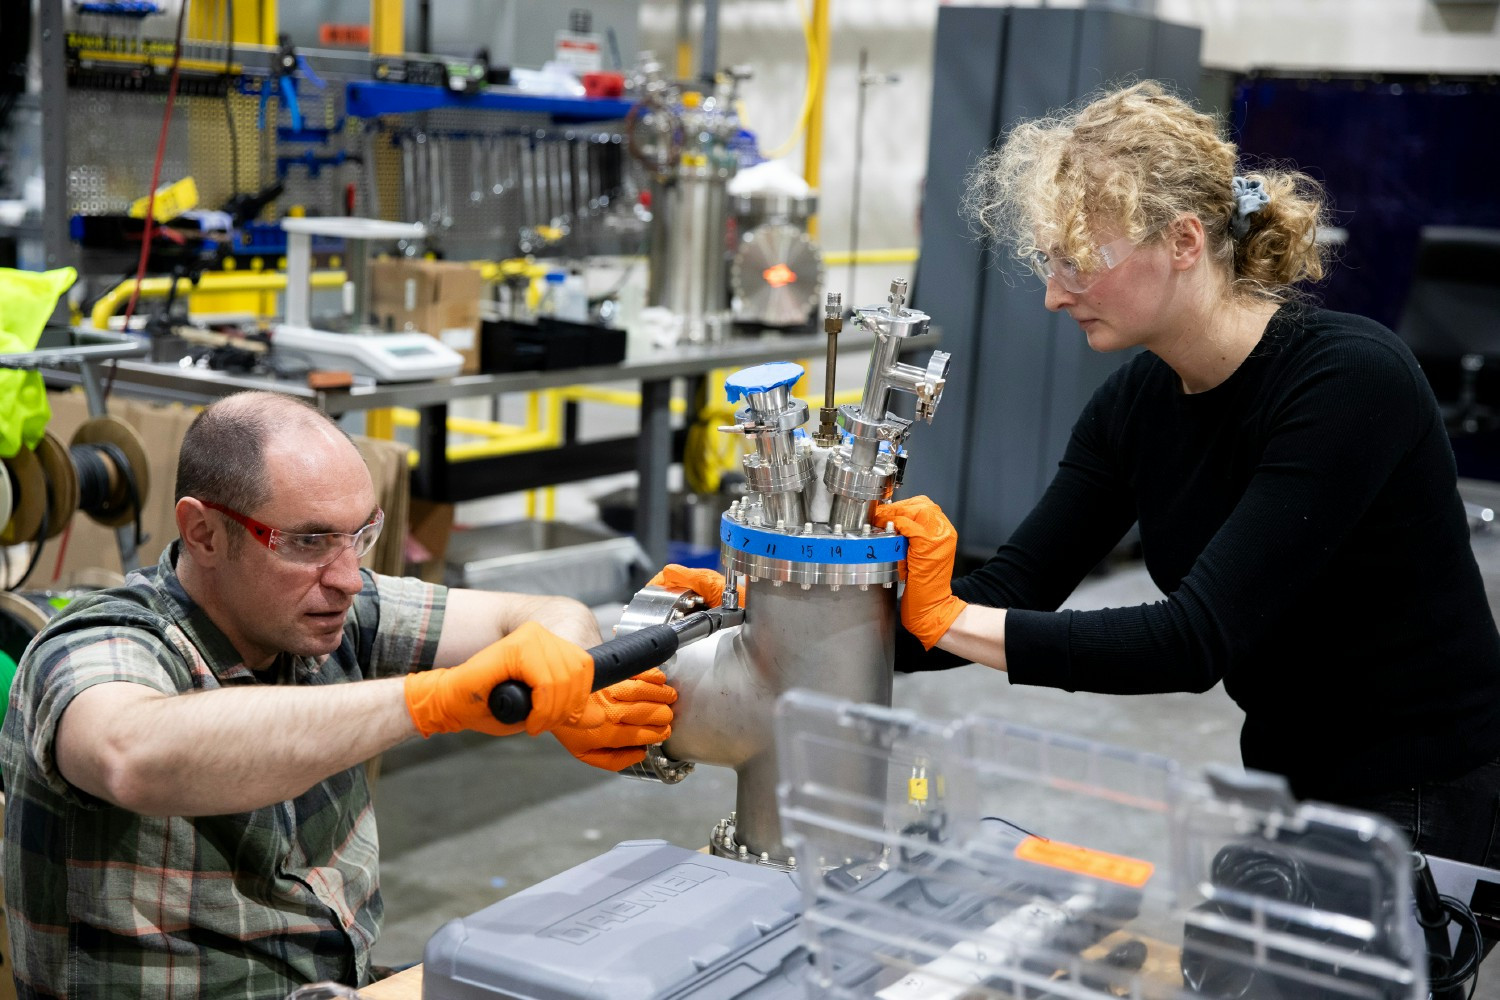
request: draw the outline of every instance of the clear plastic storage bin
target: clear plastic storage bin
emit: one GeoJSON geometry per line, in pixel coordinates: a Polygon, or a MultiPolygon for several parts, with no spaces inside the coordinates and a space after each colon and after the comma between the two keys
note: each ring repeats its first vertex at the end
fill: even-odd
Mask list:
{"type": "Polygon", "coordinates": [[[1380,818],[1317,804],[1291,804],[1274,780],[1226,773],[1194,774],[1170,760],[975,716],[947,723],[794,690],[781,699],[777,719],[783,821],[797,850],[805,940],[812,954],[808,996],[924,1000],[968,998],[1239,998],[1317,1000],[1421,998],[1427,995],[1425,948],[1412,912],[1409,854],[1401,832],[1380,818]],[[862,794],[872,769],[885,774],[886,797],[862,794]]]}

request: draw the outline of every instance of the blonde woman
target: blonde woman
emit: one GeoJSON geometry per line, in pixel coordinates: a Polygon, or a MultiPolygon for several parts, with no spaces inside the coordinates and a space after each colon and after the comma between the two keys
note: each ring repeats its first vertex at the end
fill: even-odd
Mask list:
{"type": "Polygon", "coordinates": [[[1286,775],[1294,794],[1382,812],[1404,825],[1418,850],[1493,867],[1500,863],[1500,642],[1470,545],[1450,445],[1435,401],[1411,354],[1390,331],[1369,319],[1317,309],[1291,293],[1293,285],[1323,275],[1323,250],[1314,239],[1326,202],[1317,184],[1301,173],[1243,167],[1213,119],[1147,81],[1106,95],[1067,115],[1021,124],[973,171],[969,199],[980,222],[1044,280],[1046,309],[1067,312],[1096,351],[1144,348],[1095,392],[1077,422],[1055,478],[1032,513],[982,569],[953,581],[954,531],[935,504],[921,496],[877,510],[910,538],[909,578],[902,600],[902,620],[913,637],[898,665],[916,671],[975,661],[1009,673],[1010,682],[1124,694],[1207,690],[1220,681],[1246,714],[1240,743],[1245,766],[1286,775]],[[1087,612],[1057,612],[1058,605],[1137,523],[1145,565],[1167,599],[1154,604],[1087,612]]]}

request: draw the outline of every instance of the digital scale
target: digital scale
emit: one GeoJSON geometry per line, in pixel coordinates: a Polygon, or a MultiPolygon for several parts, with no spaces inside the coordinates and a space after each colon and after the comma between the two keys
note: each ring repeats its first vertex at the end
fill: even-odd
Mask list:
{"type": "Polygon", "coordinates": [[[416,332],[379,333],[341,333],[288,324],[278,324],[271,328],[271,344],[278,353],[304,359],[317,368],[340,369],[372,377],[381,382],[415,381],[453,376],[459,373],[465,360],[461,355],[428,334],[416,332]]]}
{"type": "Polygon", "coordinates": [[[304,359],[316,367],[345,370],[386,382],[426,380],[457,375],[462,369],[464,357],[432,336],[418,332],[384,333],[362,328],[369,311],[368,244],[371,240],[416,242],[426,237],[424,225],[345,217],[284,218],[280,224],[287,234],[287,282],[285,308],[286,322],[271,328],[271,344],[277,352],[304,359]],[[344,296],[344,319],[352,328],[348,333],[319,329],[311,325],[311,237],[315,235],[339,237],[346,241],[345,265],[348,276],[344,296]]]}

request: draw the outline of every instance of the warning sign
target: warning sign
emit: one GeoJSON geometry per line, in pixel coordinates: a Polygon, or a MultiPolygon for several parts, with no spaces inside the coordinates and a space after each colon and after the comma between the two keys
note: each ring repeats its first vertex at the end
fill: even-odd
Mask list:
{"type": "Polygon", "coordinates": [[[603,62],[601,35],[566,31],[558,31],[555,37],[554,59],[580,75],[584,73],[601,71],[603,62]]]}

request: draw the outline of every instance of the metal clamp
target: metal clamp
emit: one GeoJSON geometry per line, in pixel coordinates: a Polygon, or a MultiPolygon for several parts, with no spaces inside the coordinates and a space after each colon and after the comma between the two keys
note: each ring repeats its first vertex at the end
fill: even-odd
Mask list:
{"type": "Polygon", "coordinates": [[[883,416],[866,415],[858,404],[845,404],[839,408],[837,419],[839,426],[854,438],[863,440],[886,441],[899,444],[909,436],[913,421],[887,413],[883,416]]]}
{"type": "Polygon", "coordinates": [[[660,744],[647,746],[645,759],[618,771],[619,776],[669,785],[680,783],[695,769],[694,762],[674,760],[666,755],[660,744]]]}
{"type": "Polygon", "coordinates": [[[693,590],[648,586],[641,589],[626,607],[613,633],[618,636],[629,634],[651,625],[667,624],[679,620],[694,612],[704,610],[707,604],[704,598],[693,590]]]}

